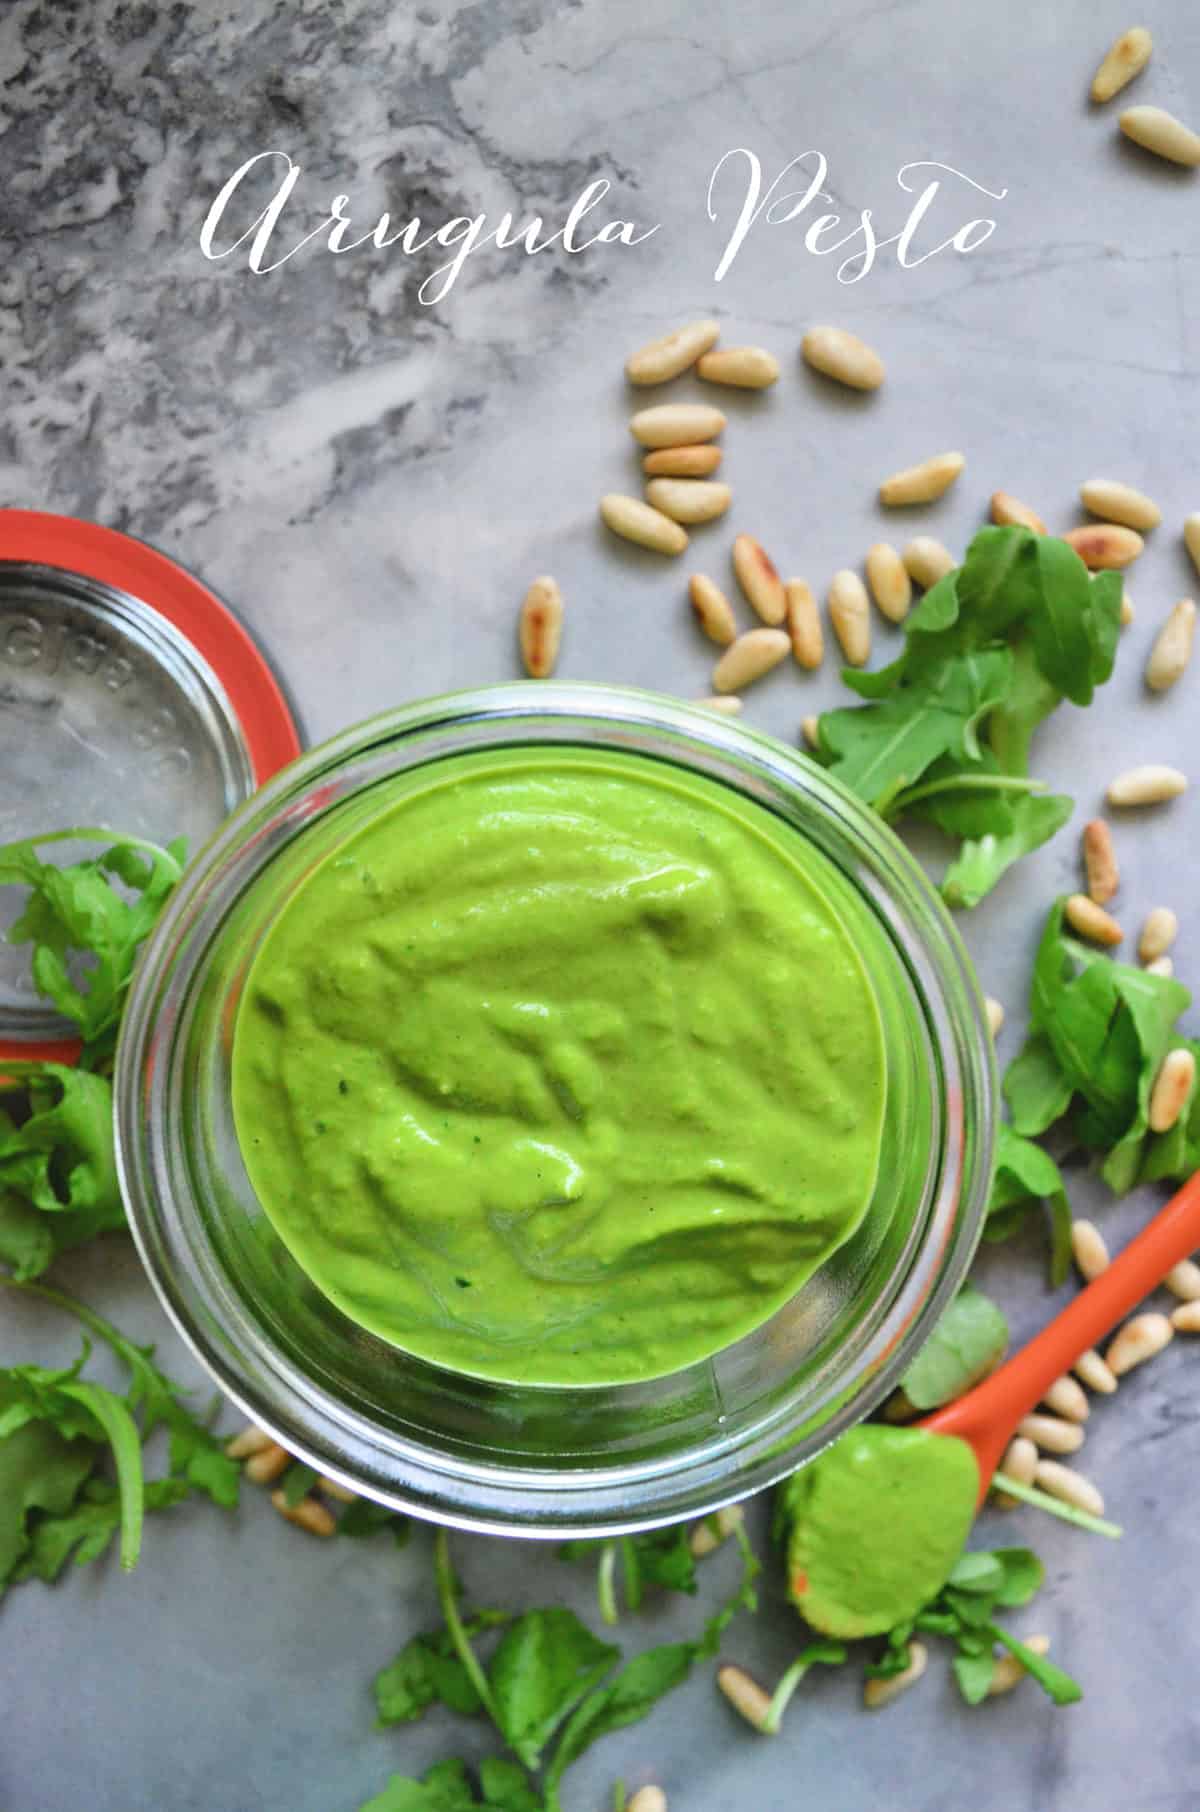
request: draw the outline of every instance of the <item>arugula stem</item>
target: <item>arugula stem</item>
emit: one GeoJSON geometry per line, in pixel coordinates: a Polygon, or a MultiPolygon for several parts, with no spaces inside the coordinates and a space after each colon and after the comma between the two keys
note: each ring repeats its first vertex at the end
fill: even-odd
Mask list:
{"type": "Polygon", "coordinates": [[[85,1382],[69,1382],[58,1386],[62,1393],[85,1406],[103,1429],[111,1447],[116,1469],[121,1511],[120,1562],[124,1571],[133,1571],[139,1557],[144,1517],[144,1480],[139,1432],[124,1402],[102,1386],[85,1382]]]}
{"type": "Polygon", "coordinates": [[[617,1554],[617,1542],[610,1538],[603,1545],[600,1556],[597,1578],[597,1595],[601,1619],[608,1626],[617,1625],[619,1615],[615,1592],[615,1566],[617,1554]]]}
{"type": "Polygon", "coordinates": [[[1120,1526],[1077,1508],[1034,1487],[1012,1478],[998,1470],[991,1479],[993,1487],[1086,1530],[1114,1539],[1120,1538],[1124,1532],[1120,1526]]]}
{"type": "Polygon", "coordinates": [[[11,1277],[0,1274],[0,1285],[39,1297],[75,1317],[100,1338],[120,1358],[128,1364],[126,1356],[131,1344],[117,1329],[78,1299],[51,1286],[32,1281],[21,1282],[11,1277]]]}
{"type": "Polygon", "coordinates": [[[637,1611],[641,1606],[643,1595],[643,1589],[640,1563],[636,1546],[630,1537],[624,1536],[621,1540],[625,1597],[629,1611],[637,1611]]]}
{"type": "Polygon", "coordinates": [[[1011,792],[1022,794],[1043,793],[1047,790],[1044,781],[1017,776],[997,775],[962,776],[952,777],[903,790],[895,795],[887,804],[887,815],[899,814],[916,802],[948,792],[974,791],[1011,792]]]}
{"type": "Polygon", "coordinates": [[[442,1616],[453,1645],[481,1701],[498,1730],[504,1734],[495,1699],[489,1682],[469,1640],[458,1609],[455,1580],[450,1560],[447,1534],[444,1527],[438,1527],[434,1540],[434,1556],[435,1576],[442,1616]]]}
{"type": "Polygon", "coordinates": [[[810,1669],[811,1663],[801,1658],[792,1663],[782,1676],[773,1694],[766,1714],[760,1727],[762,1733],[772,1735],[779,1734],[782,1719],[790,1700],[810,1669]]]}
{"type": "Polygon", "coordinates": [[[47,844],[69,841],[77,841],[107,845],[111,848],[115,845],[125,845],[144,850],[159,861],[176,882],[182,877],[183,867],[167,848],[150,840],[133,835],[117,834],[113,830],[94,827],[76,827],[70,829],[45,833],[27,839],[24,845],[33,851],[47,844]]]}

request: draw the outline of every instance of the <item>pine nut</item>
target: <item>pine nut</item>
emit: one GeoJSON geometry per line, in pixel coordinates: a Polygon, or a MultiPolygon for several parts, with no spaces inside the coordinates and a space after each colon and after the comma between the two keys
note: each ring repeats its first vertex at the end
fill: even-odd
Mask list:
{"type": "Polygon", "coordinates": [[[668,1802],[662,1790],[657,1785],[647,1785],[635,1792],[626,1804],[625,1812],[668,1812],[668,1802]]]}
{"type": "Polygon", "coordinates": [[[697,445],[661,448],[647,453],[643,456],[643,469],[647,476],[704,477],[711,475],[720,465],[723,457],[721,448],[711,442],[697,445]]]}
{"type": "Polygon", "coordinates": [[[1127,627],[1134,621],[1135,611],[1132,600],[1127,591],[1123,591],[1119,619],[1121,627],[1127,627]]]}
{"type": "Polygon", "coordinates": [[[1090,93],[1093,102],[1105,103],[1128,84],[1148,63],[1152,49],[1152,36],[1145,28],[1137,27],[1125,32],[1115,40],[1102,61],[1092,81],[1090,93]]]}
{"type": "Polygon", "coordinates": [[[1071,1228],[1071,1244],[1074,1261],[1085,1281],[1091,1282],[1108,1268],[1111,1261],[1107,1243],[1097,1227],[1089,1219],[1074,1219],[1071,1228]]]}
{"type": "Polygon", "coordinates": [[[689,1548],[694,1558],[701,1559],[713,1553],[744,1521],[744,1512],[740,1504],[723,1508],[710,1517],[706,1517],[694,1524],[689,1536],[689,1548]]]}
{"type": "Polygon", "coordinates": [[[560,650],[563,619],[563,601],[558,585],[552,577],[544,576],[534,580],[525,597],[519,618],[519,639],[522,658],[528,675],[532,678],[546,678],[554,672],[560,650]]]}
{"type": "Polygon", "coordinates": [[[743,701],[735,695],[701,697],[694,702],[697,706],[719,715],[734,716],[740,714],[743,708],[743,701]]]}
{"type": "Polygon", "coordinates": [[[1179,1332],[1192,1334],[1200,1333],[1200,1302],[1186,1302],[1175,1309],[1170,1318],[1173,1328],[1179,1332]]]}
{"type": "Polygon", "coordinates": [[[819,610],[816,600],[807,582],[794,578],[785,584],[788,629],[795,659],[802,668],[812,671],[821,666],[824,650],[824,639],[819,610]]]}
{"type": "Polygon", "coordinates": [[[763,1730],[771,1701],[770,1695],[744,1670],[732,1664],[726,1664],[717,1669],[717,1687],[742,1717],[756,1729],[763,1730]]]}
{"type": "Polygon", "coordinates": [[[736,692],[760,679],[782,661],[790,651],[790,638],[782,630],[763,628],[745,632],[730,645],[715,666],[712,677],[713,690],[718,693],[736,692]]]}
{"type": "Polygon", "coordinates": [[[1073,930],[1092,941],[1107,946],[1114,946],[1120,943],[1124,935],[1122,929],[1115,919],[1085,894],[1074,894],[1069,897],[1066,903],[1064,916],[1073,930]]]}
{"type": "Polygon", "coordinates": [[[1080,488],[1080,496],[1083,507],[1088,513],[1106,522],[1118,524],[1143,532],[1158,526],[1162,520],[1162,511],[1147,495],[1120,481],[1098,478],[1086,481],[1080,488]]]}
{"type": "Polygon", "coordinates": [[[693,574],[689,581],[689,598],[699,625],[708,638],[719,645],[728,646],[735,640],[737,631],[733,609],[725,594],[704,574],[693,574]]]}
{"type": "Polygon", "coordinates": [[[1196,1060],[1192,1050],[1177,1048],[1169,1052],[1162,1062],[1151,1091],[1148,1113],[1150,1131],[1163,1134],[1174,1126],[1184,1111],[1194,1088],[1196,1075],[1196,1060]]]}
{"type": "Polygon", "coordinates": [[[809,366],[826,376],[849,387],[872,392],[881,386],[885,377],[885,366],[877,353],[858,337],[844,330],[826,326],[818,326],[807,331],[802,338],[801,347],[802,356],[809,366]]]}
{"type": "Polygon", "coordinates": [[[336,1532],[337,1523],[328,1508],[311,1496],[303,1498],[296,1504],[289,1505],[283,1490],[277,1490],[271,1493],[271,1503],[278,1513],[286,1520],[313,1535],[325,1538],[333,1536],[336,1532]]]}
{"type": "Polygon", "coordinates": [[[1139,937],[1138,953],[1142,962],[1150,962],[1166,954],[1174,944],[1178,933],[1178,918],[1170,908],[1156,907],[1148,914],[1139,937]]]}
{"type": "Polygon", "coordinates": [[[1082,841],[1089,896],[1094,903],[1103,906],[1116,894],[1119,884],[1119,867],[1110,829],[1105,821],[1097,819],[1085,824],[1082,841]]]}
{"type": "Polygon", "coordinates": [[[1017,1434],[1033,1442],[1041,1451],[1057,1455],[1067,1455],[1078,1451],[1084,1443],[1084,1431],[1079,1425],[1051,1415],[1032,1414],[1023,1418],[1018,1425],[1017,1434]]]}
{"type": "Polygon", "coordinates": [[[675,521],[685,524],[699,524],[716,519],[727,511],[732,500],[732,492],[727,484],[688,478],[656,477],[649,480],[646,486],[646,499],[650,505],[675,521]]]}
{"type": "Polygon", "coordinates": [[[226,1456],[235,1460],[245,1460],[275,1445],[271,1437],[264,1431],[255,1425],[249,1424],[227,1442],[224,1449],[226,1456]]]}
{"type": "Polygon", "coordinates": [[[1135,530],[1117,524],[1095,523],[1075,528],[1062,537],[1076,552],[1090,570],[1109,570],[1125,568],[1138,558],[1144,547],[1143,539],[1135,530]]]}
{"type": "Polygon", "coordinates": [[[804,741],[810,749],[816,750],[820,748],[819,715],[807,715],[801,721],[801,731],[804,741]]]}
{"type": "Polygon", "coordinates": [[[1185,520],[1183,530],[1183,535],[1186,548],[1196,568],[1200,572],[1200,512],[1189,515],[1185,520]]]}
{"type": "Polygon", "coordinates": [[[1081,1381],[1090,1389],[1098,1394],[1111,1395],[1117,1390],[1117,1380],[1100,1354],[1093,1349],[1089,1349],[1076,1361],[1073,1369],[1081,1381]]]}
{"type": "Polygon", "coordinates": [[[1166,1315],[1152,1311],[1136,1315],[1120,1329],[1110,1343],[1104,1356],[1111,1371],[1118,1379],[1163,1350],[1173,1337],[1174,1328],[1166,1315]]]}
{"type": "MultiPolygon", "coordinates": [[[[1016,1655],[1006,1652],[995,1660],[991,1682],[988,1687],[988,1696],[1000,1696],[1012,1690],[1026,1677],[1027,1671],[1016,1655]]],[[[1044,1635],[1032,1635],[1021,1639],[1025,1647],[1038,1655],[1045,1655],[1050,1649],[1050,1639],[1044,1635]]]]}
{"type": "Polygon", "coordinates": [[[691,367],[701,355],[714,345],[719,335],[719,323],[714,320],[699,320],[673,330],[649,342],[630,355],[625,364],[626,377],[632,385],[647,386],[667,382],[691,367]]]}
{"type": "Polygon", "coordinates": [[[1190,662],[1196,621],[1196,604],[1190,599],[1184,599],[1175,605],[1154,643],[1146,667],[1146,682],[1150,689],[1159,692],[1167,690],[1179,680],[1190,662]]]}
{"type": "Polygon", "coordinates": [[[1041,1401],[1054,1415],[1069,1422],[1084,1423],[1090,1415],[1090,1406],[1086,1395],[1076,1380],[1068,1374],[1064,1374],[1049,1387],[1041,1401]]]}
{"type": "Polygon", "coordinates": [[[1152,960],[1144,966],[1146,973],[1168,978],[1174,976],[1174,965],[1170,956],[1164,956],[1152,960]]]}
{"type": "Polygon", "coordinates": [[[830,585],[827,602],[829,618],[846,660],[851,666],[862,667],[870,656],[870,611],[867,591],[858,575],[850,569],[840,569],[834,576],[830,585]]]}
{"type": "Polygon", "coordinates": [[[732,559],[735,575],[747,600],[763,622],[774,627],[784,621],[787,609],[785,589],[776,567],[760,542],[745,533],[734,538],[732,559]]]}
{"type": "Polygon", "coordinates": [[[864,1684],[863,1697],[865,1708],[878,1709],[889,1703],[918,1681],[926,1670],[928,1655],[927,1647],[919,1641],[914,1640],[908,1645],[909,1663],[903,1671],[889,1677],[868,1679],[864,1684]]]}
{"type": "Polygon", "coordinates": [[[1103,1516],[1104,1500],[1098,1488],[1088,1479],[1070,1467],[1058,1461],[1042,1459],[1038,1463],[1034,1480],[1035,1485],[1062,1501],[1095,1516],[1103,1516]]]}
{"type": "Polygon", "coordinates": [[[1030,507],[1011,495],[1002,491],[995,491],[990,498],[991,521],[998,525],[1017,525],[1026,527],[1036,534],[1042,535],[1046,534],[1046,526],[1040,516],[1030,507]]]}
{"type": "Polygon", "coordinates": [[[944,545],[932,537],[922,536],[913,539],[905,548],[902,557],[902,562],[911,579],[925,590],[931,589],[938,581],[955,568],[957,562],[944,545]]]}
{"type": "Polygon", "coordinates": [[[323,1494],[338,1502],[352,1504],[359,1501],[358,1494],[336,1481],[322,1474],[317,1481],[318,1487],[323,1494]]]}
{"type": "Polygon", "coordinates": [[[697,376],[705,381],[741,388],[762,389],[774,384],[780,375],[779,363],[772,354],[760,347],[744,346],[723,348],[707,352],[700,358],[697,367],[697,376]]]}
{"type": "Polygon", "coordinates": [[[1181,771],[1165,765],[1148,764],[1124,772],[1109,784],[1106,797],[1111,805],[1123,807],[1161,803],[1179,796],[1187,789],[1187,778],[1181,771]]]}
{"type": "Polygon", "coordinates": [[[1164,1279],[1165,1287],[1182,1302],[1200,1301],[1200,1265],[1190,1259],[1185,1259],[1174,1266],[1164,1279]]]}
{"type": "Polygon", "coordinates": [[[727,419],[721,411],[708,405],[674,403],[653,406],[635,413],[630,422],[630,429],[636,441],[648,448],[678,447],[710,441],[723,431],[727,419]]]}
{"type": "Polygon", "coordinates": [[[939,498],[958,479],[965,467],[965,457],[961,452],[953,451],[935,455],[917,465],[897,471],[882,482],[879,493],[881,504],[891,507],[923,503],[939,498]]]}
{"type": "Polygon", "coordinates": [[[672,556],[683,552],[688,544],[688,536],[680,525],[642,501],[625,495],[609,493],[600,500],[600,514],[605,523],[613,533],[647,549],[672,556]]]}
{"type": "Polygon", "coordinates": [[[284,1472],[291,1463],[291,1455],[279,1444],[273,1442],[266,1448],[261,1450],[248,1459],[243,1468],[244,1474],[251,1482],[261,1485],[270,1484],[284,1472]]]}
{"type": "Polygon", "coordinates": [[[992,997],[985,997],[985,1012],[990,1034],[994,1040],[998,1037],[1002,1029],[1005,1019],[1005,1011],[1002,1003],[992,997]]]}
{"type": "Polygon", "coordinates": [[[888,543],[880,542],[873,545],[866,556],[865,569],[870,590],[879,609],[888,620],[894,623],[902,623],[909,610],[912,598],[912,585],[910,576],[896,550],[888,543]]]}
{"type": "Polygon", "coordinates": [[[1119,115],[1118,124],[1123,134],[1141,147],[1162,158],[1185,167],[1200,167],[1200,136],[1164,109],[1146,105],[1127,109],[1119,115]]]}
{"type": "MultiPolygon", "coordinates": [[[[999,1470],[1018,1483],[1032,1484],[1038,1460],[1038,1451],[1032,1440],[1018,1434],[1010,1442],[1001,1461],[999,1470]]],[[[1005,1492],[999,1487],[993,1493],[996,1504],[1004,1508],[1015,1508],[1020,1500],[1005,1492]]]]}

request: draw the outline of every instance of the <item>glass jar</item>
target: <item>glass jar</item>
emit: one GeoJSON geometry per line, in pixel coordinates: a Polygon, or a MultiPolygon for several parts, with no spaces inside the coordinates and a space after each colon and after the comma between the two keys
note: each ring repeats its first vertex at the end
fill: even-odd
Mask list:
{"type": "Polygon", "coordinates": [[[538,682],[496,687],[413,704],[356,727],[296,760],[234,814],[189,868],[141,961],[125,1016],[116,1075],[119,1166],[134,1237],[163,1304],[203,1364],[250,1418],[323,1473],[396,1508],[475,1530],[536,1536],[621,1532],[698,1515],[778,1481],[880,1403],[896,1383],[967,1271],[985,1211],[994,1143],[995,1065],[977,980],[950,918],[918,864],[872,811],[796,750],[695,707],[633,690],[538,682]],[[247,968],[298,881],[388,801],[386,782],[402,771],[466,752],[557,745],[616,750],[711,777],[790,822],[835,864],[878,934],[862,940],[884,1027],[888,1078],[884,1139],[875,1194],[858,1232],[765,1324],[709,1359],[652,1381],[617,1387],[567,1388],[497,1384],[438,1368],[381,1341],[339,1312],[291,1258],[250,1185],[235,1135],[231,1103],[231,1034],[247,968]]]}

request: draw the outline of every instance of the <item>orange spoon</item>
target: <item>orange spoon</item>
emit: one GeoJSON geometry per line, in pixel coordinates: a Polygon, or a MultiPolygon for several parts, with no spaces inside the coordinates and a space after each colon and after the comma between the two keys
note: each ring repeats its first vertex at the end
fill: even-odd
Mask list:
{"type": "Polygon", "coordinates": [[[959,1399],[923,1419],[917,1426],[964,1440],[974,1451],[980,1475],[980,1504],[1019,1421],[1036,1407],[1052,1384],[1159,1285],[1171,1268],[1200,1247],[1200,1170],[1185,1183],[1143,1231],[1137,1235],[1102,1274],[1087,1286],[1046,1328],[988,1378],[959,1399]]]}

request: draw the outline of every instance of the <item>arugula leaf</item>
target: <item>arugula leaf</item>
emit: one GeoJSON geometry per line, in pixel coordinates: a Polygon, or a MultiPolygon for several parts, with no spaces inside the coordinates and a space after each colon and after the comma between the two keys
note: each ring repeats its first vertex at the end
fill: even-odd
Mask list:
{"type": "Polygon", "coordinates": [[[952,754],[964,760],[970,753],[969,742],[979,718],[1004,697],[1011,676],[1011,656],[1004,649],[946,659],[922,674],[918,703],[912,688],[894,693],[869,709],[848,708],[824,714],[820,721],[821,750],[834,775],[876,806],[901,788],[912,786],[939,758],[952,754]]]}
{"type": "Polygon", "coordinates": [[[961,1693],[968,1704],[978,1704],[988,1696],[995,1668],[994,1648],[997,1643],[1012,1652],[1058,1705],[1073,1703],[1082,1697],[1080,1686],[1061,1669],[1035,1654],[993,1619],[997,1608],[1015,1608],[1028,1602],[1042,1586],[1045,1571],[1036,1555],[1024,1547],[963,1553],[940,1592],[913,1620],[890,1633],[888,1650],[867,1673],[886,1674],[900,1671],[913,1628],[954,1641],[957,1651],[952,1668],[961,1693]]]}
{"type": "Polygon", "coordinates": [[[901,1381],[901,1386],[916,1410],[932,1409],[959,1396],[996,1366],[1008,1343],[1008,1325],[1002,1312],[988,1297],[971,1285],[965,1285],[943,1314],[901,1381]]]}
{"type": "Polygon", "coordinates": [[[729,1601],[707,1620],[698,1641],[666,1644],[646,1651],[620,1669],[607,1683],[591,1690],[564,1726],[557,1748],[545,1774],[546,1812],[561,1812],[559,1789],[564,1772],[596,1739],[645,1717],[662,1697],[687,1680],[696,1661],[714,1656],[727,1626],[743,1609],[754,1610],[757,1606],[755,1583],[760,1567],[744,1529],[740,1524],[733,1532],[742,1564],[740,1580],[729,1601]]]}
{"type": "Polygon", "coordinates": [[[359,1812],[544,1812],[543,1802],[530,1788],[519,1768],[503,1760],[493,1759],[483,1763],[480,1770],[481,1798],[473,1792],[465,1764],[456,1760],[448,1760],[434,1765],[420,1781],[393,1775],[382,1793],[359,1808],[359,1812]]]}
{"type": "Polygon", "coordinates": [[[0,1076],[0,1258],[7,1260],[20,1281],[41,1274],[59,1253],[102,1232],[126,1226],[117,1178],[112,1127],[112,1088],[104,1077],[55,1063],[8,1062],[0,1076]]]}
{"type": "Polygon", "coordinates": [[[1064,930],[1064,899],[1059,899],[1050,910],[1034,963],[1030,1007],[1030,1034],[1024,1049],[1006,1073],[1004,1089],[1018,1133],[1040,1132],[1065,1114],[1070,1133],[1079,1146],[1105,1154],[1100,1174],[1121,1194],[1136,1181],[1147,1149],[1149,1096],[1163,1058],[1177,1039],[1174,1023],[1190,1003],[1190,992],[1179,982],[1109,958],[1077,941],[1064,930]]]}
{"type": "MultiPolygon", "coordinates": [[[[30,1365],[9,1367],[0,1376],[0,1444],[4,1445],[31,1424],[46,1423],[63,1442],[72,1445],[81,1440],[89,1444],[90,1455],[89,1474],[105,1442],[110,1447],[116,1468],[120,1507],[121,1565],[128,1571],[136,1564],[140,1547],[143,1512],[143,1480],[140,1434],[124,1401],[99,1384],[81,1381],[78,1374],[91,1349],[85,1344],[80,1358],[73,1366],[53,1370],[30,1365]]],[[[21,1510],[18,1528],[9,1532],[10,1562],[19,1560],[31,1538],[21,1510]],[[10,1550],[15,1535],[16,1554],[10,1550]]],[[[62,1512],[70,1507],[71,1499],[41,1506],[62,1512]]],[[[45,1461],[45,1447],[34,1458],[45,1461]]],[[[26,1503],[27,1489],[18,1501],[26,1503]]]]}
{"type": "Polygon", "coordinates": [[[527,1612],[505,1631],[489,1670],[501,1731],[523,1764],[530,1769],[538,1767],[542,1749],[558,1725],[619,1658],[619,1649],[599,1641],[567,1608],[551,1608],[527,1612]]]}
{"type": "Polygon", "coordinates": [[[337,1533],[340,1538],[365,1539],[384,1529],[390,1531],[397,1548],[407,1545],[411,1535],[411,1523],[408,1517],[371,1500],[360,1497],[344,1508],[337,1520],[337,1533]]]}
{"type": "Polygon", "coordinates": [[[189,1488],[201,1491],[221,1507],[232,1508],[238,1504],[241,1475],[240,1466],[226,1455],[222,1443],[207,1425],[193,1414],[184,1401],[187,1392],[153,1364],[154,1347],[139,1347],[124,1337],[112,1324],[70,1294],[40,1283],[19,1283],[0,1277],[0,1283],[37,1297],[70,1314],[107,1345],[130,1372],[130,1385],[125,1401],[131,1413],[141,1415],[141,1438],[144,1443],[161,1426],[169,1431],[168,1460],[170,1476],[183,1480],[189,1488]]]}
{"type": "Polygon", "coordinates": [[[1074,1679],[1045,1656],[1039,1655],[1000,1626],[993,1623],[988,1626],[987,1634],[997,1643],[1005,1648],[1019,1660],[1027,1673],[1038,1682],[1055,1704],[1062,1706],[1080,1701],[1083,1696],[1082,1689],[1074,1679]]]}
{"type": "MultiPolygon", "coordinates": [[[[481,1698],[457,1654],[448,1631],[444,1629],[417,1634],[407,1642],[395,1659],[375,1676],[374,1691],[379,1721],[382,1726],[418,1720],[431,1705],[441,1702],[462,1715],[476,1715],[482,1708],[481,1698]]],[[[503,1612],[481,1612],[465,1626],[468,1637],[479,1634],[508,1620],[503,1612]]]]}
{"type": "Polygon", "coordinates": [[[0,848],[0,885],[20,885],[30,889],[30,899],[8,935],[10,942],[33,944],[32,975],[38,990],[77,1025],[87,1048],[84,1059],[92,1062],[110,1049],[139,948],[152,929],[180,875],[186,858],[186,842],[180,838],[164,848],[136,837],[114,837],[110,830],[85,827],[14,842],[0,848]],[[63,867],[41,860],[38,849],[63,842],[107,845],[100,854],[63,867]],[[82,976],[77,970],[80,957],[86,959],[82,976]]]}
{"type": "Polygon", "coordinates": [[[593,1691],[585,1698],[565,1725],[560,1742],[545,1777],[548,1812],[559,1812],[558,1790],[565,1770],[599,1738],[644,1718],[659,1700],[689,1677],[697,1654],[695,1643],[676,1642],[649,1649],[626,1664],[607,1685],[593,1691]]]}
{"type": "Polygon", "coordinates": [[[995,1658],[989,1648],[983,1647],[976,1651],[961,1649],[952,1660],[952,1669],[962,1697],[970,1705],[978,1705],[989,1695],[995,1668],[995,1658]]]}
{"type": "Polygon", "coordinates": [[[1068,1275],[1071,1255],[1071,1213],[1060,1170],[1048,1152],[1017,1134],[1007,1123],[999,1123],[995,1167],[983,1238],[993,1240],[1009,1238],[1036,1204],[1045,1203],[1051,1222],[1051,1248],[1048,1279],[1054,1288],[1062,1284],[1068,1275]]]}
{"type": "MultiPolygon", "coordinates": [[[[96,1466],[100,1450],[94,1442],[77,1436],[66,1437],[45,1421],[30,1421],[0,1441],[0,1594],[28,1552],[40,1517],[60,1517],[71,1511],[83,1486],[96,1466]]],[[[0,1379],[0,1403],[3,1399],[3,1383],[0,1379]]]]}
{"type": "Polygon", "coordinates": [[[934,585],[907,620],[903,655],[879,673],[843,672],[844,681],[867,703],[822,715],[814,757],[888,817],[914,814],[936,823],[964,845],[943,879],[943,894],[953,906],[975,905],[1015,861],[1050,838],[1070,817],[1070,800],[1042,794],[1029,775],[1029,752],[1034,729],[1064,699],[1084,705],[1111,675],[1119,626],[1121,587],[1118,574],[1090,575],[1069,544],[1016,527],[987,527],[974,537],[961,566],[934,585]]]}
{"type": "Polygon", "coordinates": [[[986,830],[977,836],[964,839],[962,850],[947,870],[942,883],[943,896],[951,907],[969,909],[977,905],[1016,862],[1048,841],[1068,822],[1073,810],[1073,801],[1065,795],[1029,794],[1018,799],[1011,807],[1012,825],[1004,834],[998,836],[986,830]]]}
{"type": "Polygon", "coordinates": [[[1065,1114],[1070,1105],[1074,1091],[1072,1083],[1060,1066],[1048,1038],[1040,1032],[1031,1032],[1021,1052],[1010,1062],[1003,1077],[1002,1092],[1011,1112],[1013,1133],[1018,1136],[1030,1136],[1042,1133],[1065,1114]]]}
{"type": "MultiPolygon", "coordinates": [[[[107,1480],[91,1476],[73,1505],[61,1513],[41,1516],[32,1523],[29,1544],[11,1576],[13,1584],[33,1577],[48,1583],[56,1579],[69,1560],[80,1566],[104,1554],[121,1525],[121,1504],[119,1490],[107,1480]]],[[[188,1487],[180,1480],[163,1479],[145,1482],[142,1503],[146,1512],[162,1510],[184,1500],[188,1487]]]]}
{"type": "Polygon", "coordinates": [[[305,1498],[317,1484],[319,1476],[315,1468],[301,1463],[293,1463],[284,1475],[281,1484],[284,1501],[288,1508],[293,1508],[305,1498]]]}

